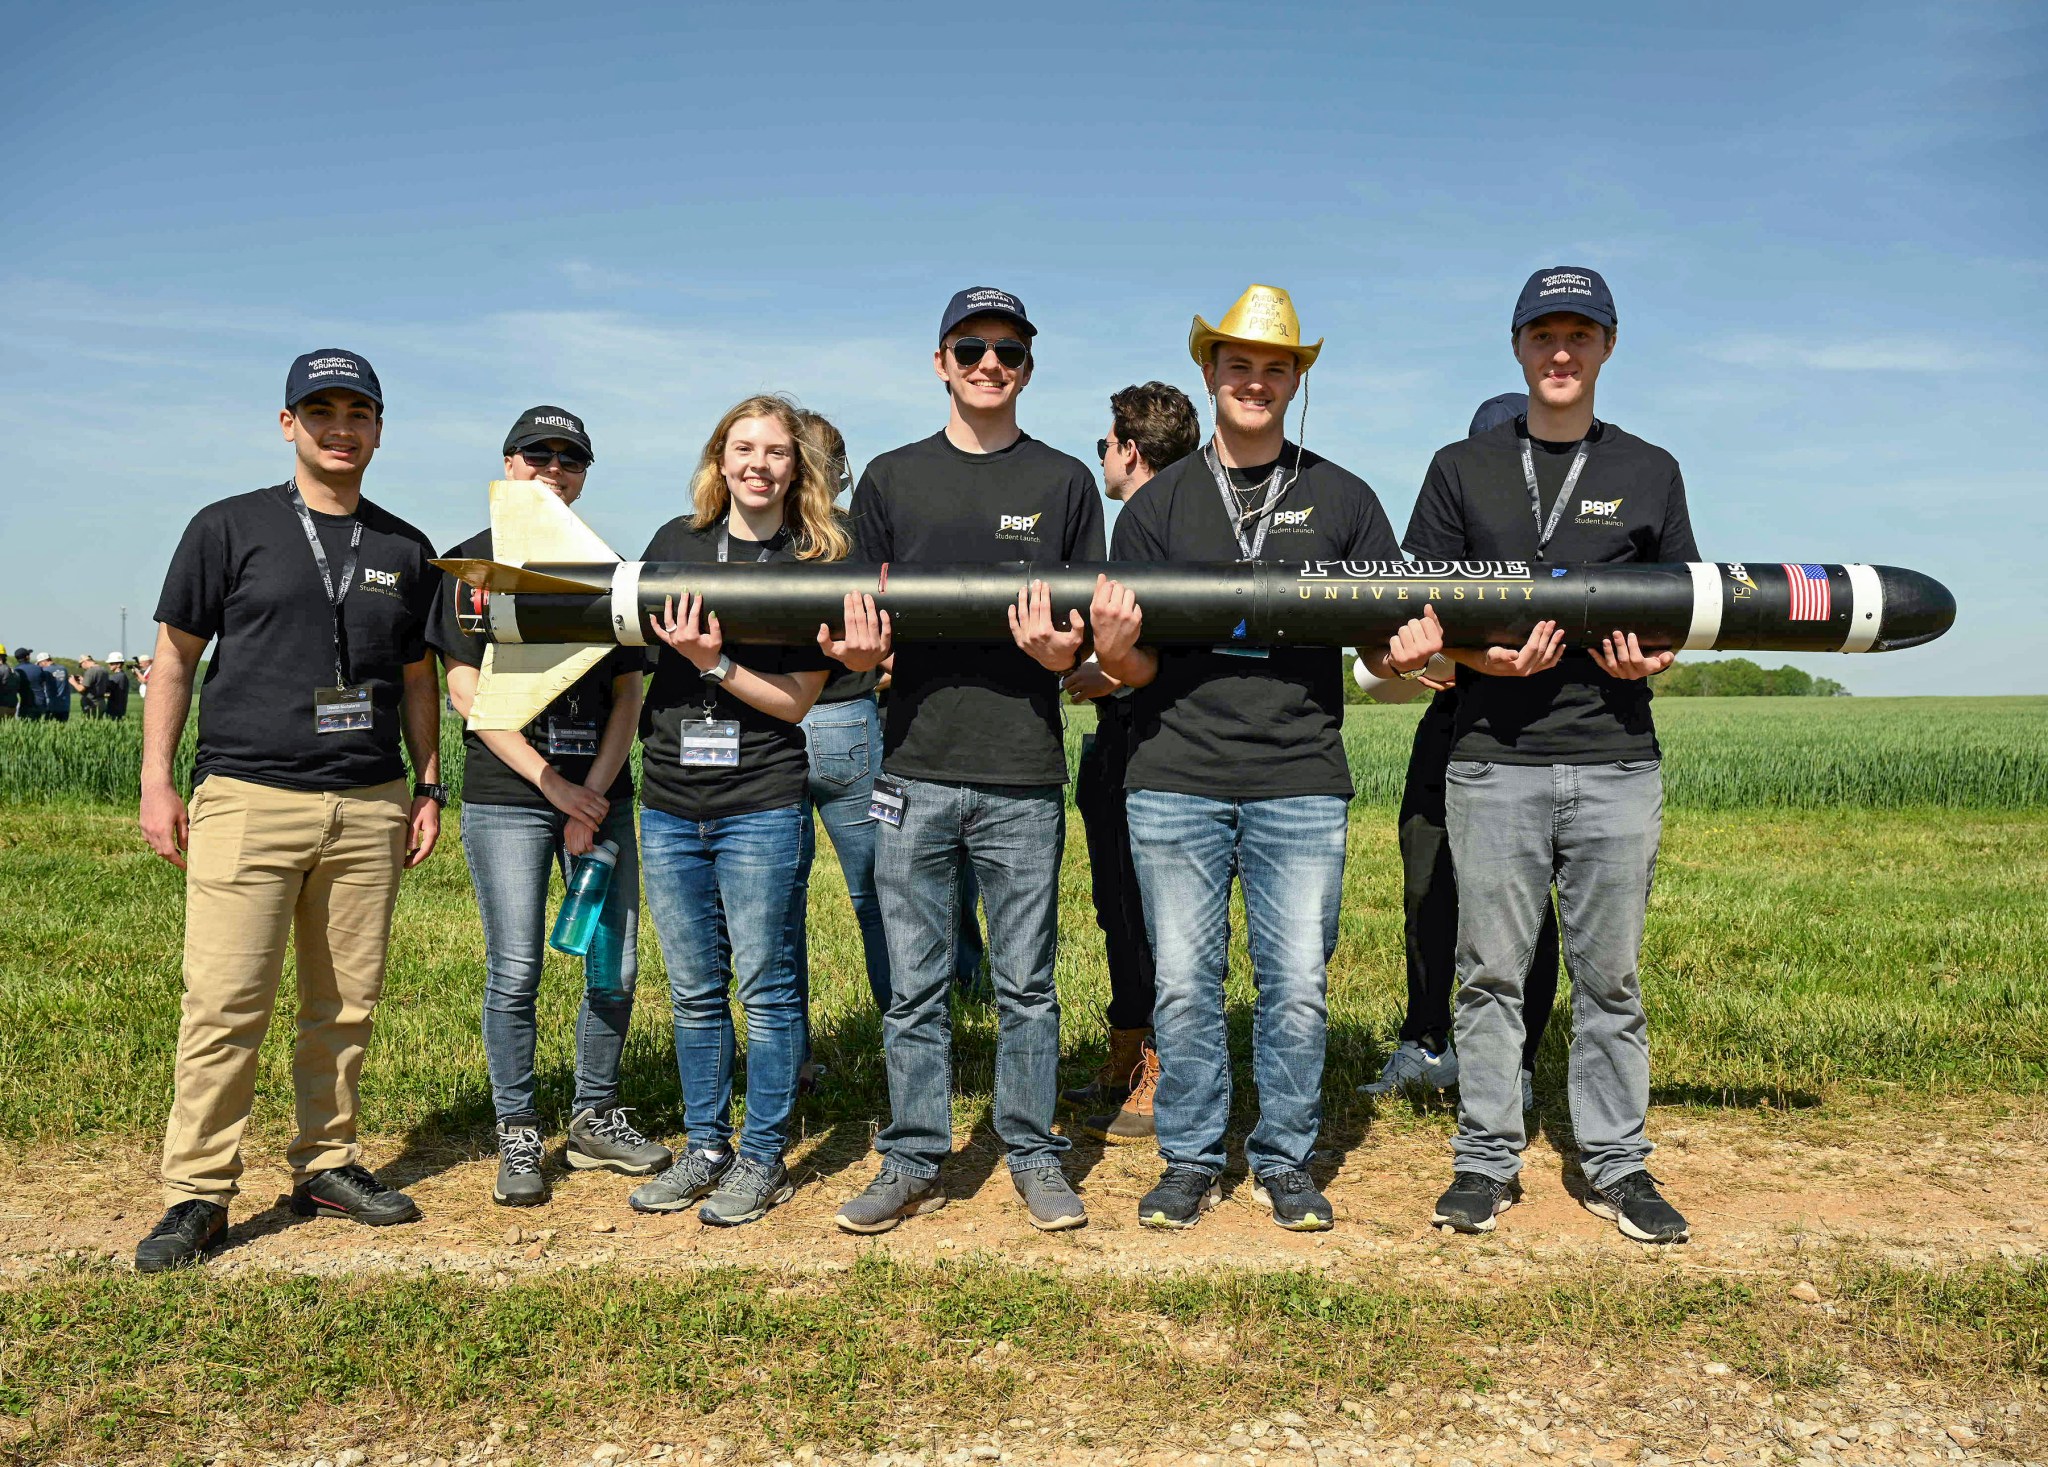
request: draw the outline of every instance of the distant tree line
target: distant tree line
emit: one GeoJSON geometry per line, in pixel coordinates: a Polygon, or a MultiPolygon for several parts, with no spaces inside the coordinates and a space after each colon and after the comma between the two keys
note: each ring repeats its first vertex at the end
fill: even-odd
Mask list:
{"type": "MultiPolygon", "coordinates": [[[[1712,661],[1688,661],[1681,658],[1670,670],[1651,680],[1656,695],[1670,697],[1719,696],[1767,696],[1828,697],[1849,696],[1849,690],[1834,679],[1814,676],[1790,665],[1768,670],[1743,657],[1712,661]]],[[[1344,697],[1348,704],[1369,701],[1351,676],[1352,653],[1345,653],[1344,697]]]]}

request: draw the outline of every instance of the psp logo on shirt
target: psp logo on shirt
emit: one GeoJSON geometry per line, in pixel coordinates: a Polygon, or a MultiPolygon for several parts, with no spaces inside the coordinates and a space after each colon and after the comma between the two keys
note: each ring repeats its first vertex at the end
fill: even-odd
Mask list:
{"type": "Polygon", "coordinates": [[[384,571],[364,567],[362,587],[365,591],[395,596],[399,595],[400,572],[384,571]]]}
{"type": "Polygon", "coordinates": [[[1611,525],[1619,522],[1619,511],[1624,499],[1617,498],[1612,500],[1600,500],[1584,499],[1580,500],[1579,513],[1575,523],[1582,525],[1611,525]]]}
{"type": "Polygon", "coordinates": [[[1289,511],[1279,511],[1274,514],[1272,523],[1274,532],[1309,532],[1311,528],[1308,522],[1315,506],[1302,509],[1289,511]]]}
{"type": "Polygon", "coordinates": [[[1025,515],[1001,514],[999,518],[996,536],[999,540],[1038,542],[1040,538],[1036,529],[1042,516],[1042,511],[1036,514],[1025,515]]]}

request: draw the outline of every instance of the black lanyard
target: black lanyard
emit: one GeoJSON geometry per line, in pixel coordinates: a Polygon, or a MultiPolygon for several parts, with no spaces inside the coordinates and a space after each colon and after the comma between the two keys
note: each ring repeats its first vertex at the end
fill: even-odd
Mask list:
{"type": "Polygon", "coordinates": [[[1542,512],[1541,499],[1530,440],[1525,431],[1521,441],[1521,455],[1532,512],[1539,534],[1535,557],[1539,561],[1545,560],[1544,551],[1554,534],[1587,460],[1591,438],[1591,431],[1581,440],[1546,523],[1542,512]]]}
{"type": "Polygon", "coordinates": [[[1264,497],[1255,510],[1242,509],[1212,441],[1202,452],[1216,482],[1243,561],[1256,561],[1270,528],[1273,515],[1284,495],[1298,476],[1301,449],[1296,447],[1294,472],[1284,477],[1278,461],[1263,486],[1264,497]],[[1247,520],[1255,523],[1254,533],[1248,537],[1244,531],[1247,520]]]}
{"type": "MultiPolygon", "coordinates": [[[[731,541],[728,516],[721,524],[717,550],[718,563],[728,563],[731,541]]],[[[770,560],[783,534],[779,530],[776,536],[765,542],[759,542],[759,552],[755,558],[755,563],[765,563],[770,560]]]]}
{"type": "Polygon", "coordinates": [[[360,518],[354,518],[348,557],[342,569],[338,588],[330,572],[328,560],[310,512],[296,483],[292,481],[288,485],[290,499],[304,531],[320,575],[331,612],[334,647],[335,687],[340,688],[348,685],[343,654],[342,607],[353,581],[359,558],[359,548],[363,533],[360,518]]]}

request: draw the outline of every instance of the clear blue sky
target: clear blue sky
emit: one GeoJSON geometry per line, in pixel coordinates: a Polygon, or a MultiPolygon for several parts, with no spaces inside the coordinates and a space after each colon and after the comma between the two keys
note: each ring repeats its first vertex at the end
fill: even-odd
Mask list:
{"type": "Polygon", "coordinates": [[[315,346],[362,350],[383,376],[390,412],[368,492],[445,545],[481,526],[503,432],[520,408],[551,400],[585,415],[600,451],[585,502],[593,524],[627,554],[681,504],[685,469],[720,410],[748,391],[783,388],[842,422],[857,461],[938,427],[944,403],[928,366],[938,310],[955,287],[993,283],[1020,293],[1044,329],[1022,419],[1030,432],[1088,458],[1112,389],[1149,376],[1199,386],[1183,345],[1191,312],[1215,316],[1252,280],[1287,286],[1325,351],[1312,377],[1308,443],[1369,479],[1401,526],[1430,455],[1487,395],[1521,386],[1505,342],[1511,300],[1529,269],[1562,262],[1599,267],[1618,293],[1621,344],[1601,383],[1601,415],[1672,449],[1685,467],[1701,545],[1721,559],[1864,560],[1916,566],[1950,583],[1963,615],[1944,643],[1888,657],[1795,659],[1862,692],[2044,691],[2048,314],[2048,29],[2021,5],[1575,7],[1180,4],[811,6],[47,6],[15,15],[0,66],[0,125],[10,176],[0,267],[0,410],[6,439],[0,641],[104,653],[128,604],[131,647],[142,647],[169,548],[197,506],[287,474],[274,416],[289,358],[315,346]]]}

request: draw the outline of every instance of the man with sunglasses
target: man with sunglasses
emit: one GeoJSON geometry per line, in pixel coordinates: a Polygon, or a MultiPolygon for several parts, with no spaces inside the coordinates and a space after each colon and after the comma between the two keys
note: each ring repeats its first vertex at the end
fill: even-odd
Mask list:
{"type": "MultiPolygon", "coordinates": [[[[949,994],[958,921],[959,867],[971,862],[983,891],[999,1029],[993,1120],[1034,1227],[1077,1227],[1087,1219],[1059,1164],[1068,1141],[1051,1130],[1058,1082],[1059,1020],[1054,964],[1066,777],[1057,680],[1079,664],[1085,628],[1078,607],[1055,619],[1044,582],[1033,582],[1010,611],[1013,644],[907,644],[897,649],[884,726],[884,775],[876,781],[877,883],[891,963],[892,991],[884,1028],[892,1117],[875,1142],[884,1159],[877,1179],[837,1213],[842,1229],[873,1234],[940,1205],[938,1171],[952,1144],[949,994]]],[[[951,404],[944,430],[871,461],[851,501],[861,557],[878,563],[1061,562],[1103,557],[1102,507],[1088,467],[1019,431],[1016,399],[1031,379],[1033,327],[1020,300],[1005,291],[982,287],[958,292],[943,312],[933,365],[951,404]]],[[[885,618],[875,659],[889,651],[885,618]]]]}
{"type": "MultiPolygon", "coordinates": [[[[1090,612],[1103,671],[1138,690],[1125,788],[1128,829],[1156,966],[1155,1040],[1161,1067],[1154,1118],[1164,1175],[1138,1205],[1141,1225],[1189,1229],[1219,1200],[1232,1088],[1224,994],[1232,876],[1242,885],[1257,1001],[1252,1054],[1261,1114],[1244,1147],[1255,1199],[1288,1231],[1327,1230],[1333,1213],[1307,1171],[1320,1126],[1327,1020],[1327,964],[1336,947],[1352,783],[1341,738],[1343,672],[1338,649],[1254,645],[1240,634],[1213,648],[1143,647],[1141,609],[1131,591],[1108,579],[1098,585],[1090,612]]],[[[1367,483],[1285,437],[1284,416],[1323,344],[1305,345],[1287,292],[1254,284],[1215,327],[1195,316],[1188,346],[1214,399],[1214,441],[1153,478],[1118,517],[1115,558],[1150,562],[1397,560],[1400,553],[1385,512],[1367,483]]],[[[1421,670],[1441,644],[1432,621],[1416,621],[1368,661],[1379,676],[1421,670]]]]}
{"type": "MultiPolygon", "coordinates": [[[[500,1206],[530,1206],[549,1200],[535,1073],[536,1007],[545,953],[545,915],[551,870],[607,841],[617,850],[613,877],[585,968],[586,990],[576,1023],[575,1088],[563,1157],[572,1170],[604,1169],[627,1176],[651,1175],[670,1166],[671,1152],[638,1132],[619,1100],[619,1072],[636,986],[639,873],[630,754],[637,729],[644,685],[642,651],[623,646],[580,677],[521,732],[464,730],[462,841],[482,916],[487,950],[482,1031],[493,1096],[500,1164],[491,1195],[500,1206]]],[[[582,420],[561,407],[541,405],[523,412],[503,442],[506,478],[539,481],[567,505],[583,494],[594,451],[582,420]]],[[[443,655],[451,702],[465,716],[471,706],[488,642],[488,593],[451,579],[436,602],[427,640],[443,655]]],[[[448,558],[492,558],[492,532],[488,527],[449,551],[448,558]]]]}
{"type": "Polygon", "coordinates": [[[289,1150],[292,1211],[382,1226],[418,1219],[417,1205],[363,1167],[356,1131],[358,1077],[386,972],[391,918],[402,874],[435,848],[446,791],[439,784],[439,688],[425,633],[441,578],[425,535],[362,496],[362,478],[382,438],[382,389],[369,363],[352,352],[329,350],[304,354],[289,368],[279,426],[296,459],[287,481],[201,508],[175,549],[156,611],[156,696],[146,704],[139,825],[153,851],[186,872],[182,1011],[161,1173],[169,1210],[135,1250],[139,1272],[193,1264],[222,1242],[242,1169],[241,1144],[289,942],[296,948],[297,1026],[292,1065],[299,1131],[289,1150]],[[175,786],[174,760],[190,708],[193,677],[210,642],[190,807],[175,786]],[[401,738],[419,781],[407,792],[401,738]]]}

